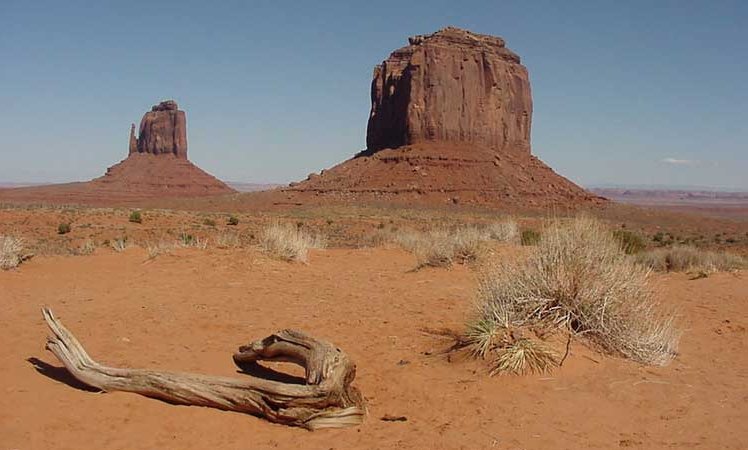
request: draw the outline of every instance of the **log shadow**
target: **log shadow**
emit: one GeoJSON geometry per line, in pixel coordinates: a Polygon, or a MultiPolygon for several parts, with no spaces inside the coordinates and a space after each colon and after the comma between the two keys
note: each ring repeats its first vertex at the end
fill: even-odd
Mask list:
{"type": "Polygon", "coordinates": [[[237,372],[258,378],[289,384],[304,385],[306,384],[306,379],[302,377],[296,376],[281,372],[254,362],[237,362],[236,365],[240,368],[237,372]]]}
{"type": "Polygon", "coordinates": [[[89,392],[102,392],[101,390],[81,382],[72,376],[68,370],[64,367],[53,366],[35,357],[31,357],[26,359],[34,368],[39,373],[51,379],[65,384],[79,390],[89,392]]]}

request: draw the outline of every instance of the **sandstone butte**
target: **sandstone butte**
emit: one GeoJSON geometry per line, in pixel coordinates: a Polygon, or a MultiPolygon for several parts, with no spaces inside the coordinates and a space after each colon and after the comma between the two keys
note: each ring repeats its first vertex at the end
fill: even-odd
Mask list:
{"type": "Polygon", "coordinates": [[[151,111],[145,113],[140,123],[139,136],[135,137],[135,125],[131,125],[127,158],[108,169],[105,175],[88,182],[73,183],[1,190],[0,197],[7,200],[40,201],[93,204],[123,203],[156,198],[209,196],[236,192],[222,182],[191,163],[187,157],[187,140],[186,115],[172,99],[151,107],[151,111]]]}
{"type": "Polygon", "coordinates": [[[371,109],[367,128],[366,149],[347,161],[285,188],[287,195],[311,194],[329,198],[398,200],[519,207],[575,206],[602,203],[603,199],[586,191],[558,174],[531,154],[530,135],[532,115],[532,101],[528,70],[521,64],[519,56],[507,48],[503,39],[447,26],[434,34],[410,37],[408,45],[395,51],[374,70],[371,88],[371,109]]]}

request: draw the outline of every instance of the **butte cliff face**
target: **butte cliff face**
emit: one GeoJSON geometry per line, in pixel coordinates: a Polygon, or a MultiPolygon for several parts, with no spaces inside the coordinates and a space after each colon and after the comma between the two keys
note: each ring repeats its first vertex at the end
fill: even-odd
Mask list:
{"type": "Polygon", "coordinates": [[[129,154],[144,153],[156,155],[165,154],[171,154],[179,158],[187,159],[187,145],[186,116],[184,111],[179,110],[176,102],[172,100],[166,100],[152,107],[151,111],[146,113],[141,120],[139,131],[139,136],[136,140],[134,133],[134,123],[131,129],[129,154]]]}
{"type": "Polygon", "coordinates": [[[432,34],[410,37],[408,46],[396,50],[374,70],[371,88],[371,110],[367,128],[367,149],[355,157],[300,183],[293,183],[286,193],[349,200],[402,201],[413,204],[457,203],[504,207],[567,207],[602,202],[600,198],[591,194],[559,175],[531,154],[530,139],[532,102],[528,71],[520,62],[520,57],[507,48],[503,39],[449,27],[432,34]]]}
{"type": "Polygon", "coordinates": [[[528,72],[517,55],[507,48],[503,39],[449,27],[430,35],[411,36],[408,46],[395,51],[374,70],[371,92],[372,106],[367,129],[367,149],[371,151],[427,142],[445,142],[468,143],[507,151],[530,152],[530,132],[532,104],[528,72]]]}

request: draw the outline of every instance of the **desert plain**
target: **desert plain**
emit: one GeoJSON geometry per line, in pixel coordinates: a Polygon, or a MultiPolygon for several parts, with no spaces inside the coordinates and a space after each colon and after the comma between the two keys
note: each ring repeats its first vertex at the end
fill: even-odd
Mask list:
{"type": "MultiPolygon", "coordinates": [[[[289,184],[243,194],[188,161],[186,115],[172,99],[155,104],[131,130],[127,157],[100,177],[86,182],[0,189],[0,381],[0,449],[206,449],[488,449],[669,448],[740,449],[748,448],[748,334],[748,271],[748,206],[742,193],[715,199],[701,194],[591,192],[562,177],[530,152],[530,129],[532,110],[528,71],[501,38],[448,27],[431,34],[414,36],[374,69],[366,149],[335,166],[289,184]],[[176,403],[174,392],[104,392],[52,353],[58,343],[41,314],[49,307],[96,361],[109,367],[197,373],[207,377],[259,378],[314,392],[320,382],[289,360],[263,363],[259,374],[242,371],[231,358],[239,347],[289,327],[330,342],[356,364],[343,383],[360,391],[362,422],[335,429],[304,430],[305,422],[284,423],[276,418],[288,399],[260,402],[268,408],[250,414],[176,403]],[[615,334],[607,334],[608,300],[619,307],[615,334]],[[513,266],[518,282],[491,283],[513,266]],[[554,289],[523,290],[529,282],[548,282],[554,289]],[[593,322],[584,308],[603,305],[593,322]],[[523,310],[528,292],[537,309],[523,310]],[[518,366],[499,364],[514,354],[518,366]],[[662,324],[654,311],[669,311],[662,324]],[[539,259],[556,251],[559,260],[539,259]],[[517,295],[501,297],[509,285],[517,295]]],[[[337,397],[322,410],[338,410],[337,397]]]]}

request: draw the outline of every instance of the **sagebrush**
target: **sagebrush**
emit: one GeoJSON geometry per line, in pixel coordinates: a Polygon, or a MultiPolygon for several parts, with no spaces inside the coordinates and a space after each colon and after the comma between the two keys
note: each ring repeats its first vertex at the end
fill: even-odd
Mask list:
{"type": "Polygon", "coordinates": [[[510,220],[490,224],[484,227],[473,225],[468,225],[450,228],[437,228],[422,232],[410,230],[399,230],[394,236],[392,240],[404,249],[414,254],[417,259],[417,267],[446,267],[456,263],[468,263],[476,261],[487,253],[487,242],[491,241],[510,242],[517,242],[519,238],[519,230],[515,222],[510,220]]]}
{"type": "Polygon", "coordinates": [[[468,325],[466,339],[474,354],[485,357],[490,354],[497,355],[493,370],[507,369],[511,372],[546,370],[552,366],[553,356],[538,336],[561,331],[584,337],[604,351],[648,364],[665,365],[676,355],[679,337],[673,314],[664,310],[656,303],[648,281],[649,269],[635,263],[623,252],[619,243],[603,225],[591,218],[582,217],[566,222],[554,222],[543,230],[542,237],[527,259],[519,261],[500,261],[486,269],[479,277],[478,300],[474,319],[468,325]]]}
{"type": "Polygon", "coordinates": [[[289,261],[306,262],[308,259],[308,253],[310,249],[317,249],[324,248],[326,244],[324,237],[318,234],[313,234],[297,226],[287,223],[274,223],[264,229],[260,235],[260,245],[267,253],[282,260],[289,261]]]}
{"type": "Polygon", "coordinates": [[[5,270],[11,269],[17,267],[24,260],[24,243],[23,239],[14,236],[0,235],[0,269],[5,270]]]}
{"type": "Polygon", "coordinates": [[[741,269],[747,267],[746,260],[742,256],[730,253],[705,250],[690,246],[674,246],[665,248],[660,248],[637,254],[636,261],[641,264],[654,270],[663,272],[672,271],[697,271],[710,272],[725,271],[741,269]]]}

